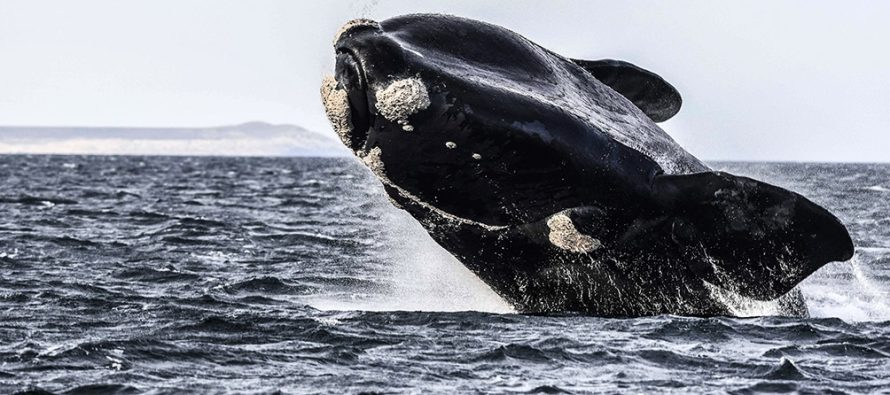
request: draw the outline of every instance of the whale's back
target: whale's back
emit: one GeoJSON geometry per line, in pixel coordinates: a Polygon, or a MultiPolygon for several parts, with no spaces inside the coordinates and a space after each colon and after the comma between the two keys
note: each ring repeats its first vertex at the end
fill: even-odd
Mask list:
{"type": "MultiPolygon", "coordinates": [[[[587,125],[592,133],[601,133],[651,158],[668,174],[685,174],[710,170],[707,166],[683,148],[632,102],[599,80],[578,64],[537,44],[514,32],[498,26],[448,15],[413,14],[389,19],[380,24],[384,31],[398,31],[391,36],[406,50],[406,56],[435,69],[438,74],[473,84],[481,89],[500,91],[510,95],[520,95],[538,103],[566,112],[587,125]]],[[[509,103],[492,103],[492,105],[509,105],[509,103]]]]}

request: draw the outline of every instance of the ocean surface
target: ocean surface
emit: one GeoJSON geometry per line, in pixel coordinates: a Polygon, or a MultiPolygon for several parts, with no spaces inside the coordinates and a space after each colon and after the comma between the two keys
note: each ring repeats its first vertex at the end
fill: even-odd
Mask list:
{"type": "Polygon", "coordinates": [[[556,316],[518,315],[425,234],[408,215],[390,206],[374,177],[352,158],[277,158],[12,156],[0,156],[0,394],[23,391],[77,394],[118,393],[492,393],[739,393],[775,392],[890,393],[890,165],[829,164],[713,163],[714,168],[754,177],[798,191],[832,210],[849,227],[857,247],[852,261],[827,265],[801,285],[813,318],[694,318],[663,316],[632,319],[606,319],[574,315],[556,316]]]}

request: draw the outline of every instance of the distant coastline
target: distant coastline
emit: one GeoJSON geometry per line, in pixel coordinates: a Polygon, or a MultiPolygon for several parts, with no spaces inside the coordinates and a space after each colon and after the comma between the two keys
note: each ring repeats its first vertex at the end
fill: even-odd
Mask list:
{"type": "Polygon", "coordinates": [[[175,156],[196,155],[219,156],[341,156],[350,154],[334,136],[312,131],[295,125],[258,122],[249,122],[244,124],[203,128],[149,127],[52,127],[0,126],[0,154],[60,154],[83,155],[171,155],[175,156]]]}

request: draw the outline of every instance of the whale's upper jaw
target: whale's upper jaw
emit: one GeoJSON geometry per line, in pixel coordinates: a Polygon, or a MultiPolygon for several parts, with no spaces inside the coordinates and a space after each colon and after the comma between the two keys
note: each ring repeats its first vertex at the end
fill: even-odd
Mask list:
{"type": "Polygon", "coordinates": [[[366,162],[380,179],[447,214],[491,226],[517,225],[536,221],[567,208],[583,205],[586,193],[624,187],[625,182],[614,176],[594,186],[587,180],[612,169],[602,169],[600,158],[615,155],[628,157],[641,181],[649,180],[654,161],[642,154],[616,143],[553,98],[564,92],[579,97],[589,93],[582,87],[593,78],[572,63],[507,30],[479,22],[441,16],[416,16],[390,19],[379,24],[368,21],[351,22],[338,34],[334,47],[337,61],[335,75],[326,80],[322,92],[327,114],[344,143],[366,162]],[[467,39],[451,40],[454,28],[470,35],[467,39]],[[473,45],[460,45],[467,40],[473,45]]]}
{"type": "MultiPolygon", "coordinates": [[[[442,15],[408,15],[380,21],[358,20],[349,22],[335,35],[336,74],[325,81],[322,94],[328,116],[346,146],[362,158],[376,148],[382,151],[379,162],[387,164],[386,175],[392,183],[447,212],[491,225],[534,221],[561,210],[601,200],[604,190],[629,190],[634,197],[644,195],[646,182],[674,157],[691,158],[636,107],[573,62],[546,49],[507,29],[477,21],[442,15]],[[591,185],[593,177],[603,180],[591,185]]],[[[676,166],[703,172],[704,167],[676,166]]]]}

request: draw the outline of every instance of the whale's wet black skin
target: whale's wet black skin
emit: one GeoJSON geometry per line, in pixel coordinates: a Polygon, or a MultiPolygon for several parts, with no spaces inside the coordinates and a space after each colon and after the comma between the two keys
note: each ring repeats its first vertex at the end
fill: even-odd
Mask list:
{"type": "Polygon", "coordinates": [[[325,81],[322,91],[327,113],[344,143],[377,175],[393,202],[416,218],[433,238],[522,313],[576,312],[606,316],[632,316],[662,314],[703,315],[739,315],[752,306],[762,306],[758,311],[801,316],[808,313],[796,285],[827,262],[850,259],[854,250],[847,230],[833,214],[796,193],[752,179],[713,171],[678,145],[655,124],[676,115],[681,103],[679,93],[658,75],[625,62],[572,60],[554,53],[507,29],[478,21],[443,15],[406,15],[382,21],[358,20],[350,22],[335,37],[336,74],[325,81]]]}

